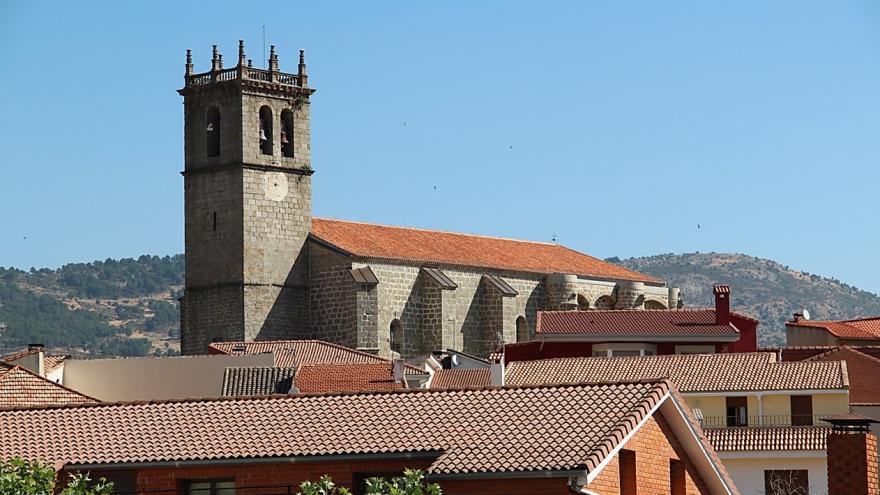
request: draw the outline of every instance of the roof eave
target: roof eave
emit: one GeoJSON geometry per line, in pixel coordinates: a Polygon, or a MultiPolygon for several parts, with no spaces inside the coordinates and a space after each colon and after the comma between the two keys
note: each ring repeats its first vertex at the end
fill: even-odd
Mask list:
{"type": "Polygon", "coordinates": [[[740,339],[740,334],[717,335],[689,334],[677,335],[671,336],[667,335],[633,334],[628,335],[614,334],[592,334],[588,335],[584,334],[550,333],[536,333],[536,336],[545,341],[558,342],[568,342],[572,341],[587,342],[691,342],[699,340],[701,342],[736,342],[740,339]]]}

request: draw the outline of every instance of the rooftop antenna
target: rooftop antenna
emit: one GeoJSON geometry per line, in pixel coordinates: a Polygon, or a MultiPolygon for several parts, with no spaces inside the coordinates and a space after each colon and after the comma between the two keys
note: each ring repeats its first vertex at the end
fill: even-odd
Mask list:
{"type": "Polygon", "coordinates": [[[810,316],[811,317],[809,312],[807,309],[803,309],[802,311],[802,315],[805,320],[810,320],[810,316]]]}

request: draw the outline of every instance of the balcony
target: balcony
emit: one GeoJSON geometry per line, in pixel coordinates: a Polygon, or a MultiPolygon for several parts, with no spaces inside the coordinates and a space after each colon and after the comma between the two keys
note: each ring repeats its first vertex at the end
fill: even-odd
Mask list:
{"type": "Polygon", "coordinates": [[[765,415],[761,416],[755,415],[744,416],[740,415],[732,416],[709,416],[701,417],[698,415],[697,419],[704,428],[733,427],[740,427],[781,426],[826,426],[821,420],[829,415],[765,415]]]}

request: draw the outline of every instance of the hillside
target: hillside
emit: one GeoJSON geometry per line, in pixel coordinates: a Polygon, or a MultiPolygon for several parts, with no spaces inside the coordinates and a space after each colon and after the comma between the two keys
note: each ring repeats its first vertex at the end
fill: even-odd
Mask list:
{"type": "MultiPolygon", "coordinates": [[[[51,352],[93,356],[169,355],[179,350],[179,297],[183,287],[184,257],[177,255],[172,257],[142,256],[138,258],[69,264],[55,270],[45,269],[26,271],[0,268],[0,354],[23,347],[29,343],[45,343],[51,352]]],[[[762,345],[784,344],[784,322],[796,310],[807,308],[815,318],[843,318],[880,314],[880,297],[832,279],[793,270],[772,261],[738,254],[693,253],[680,255],[671,254],[621,260],[614,258],[609,260],[668,281],[670,285],[681,287],[686,306],[710,306],[713,302],[711,287],[715,282],[732,285],[732,302],[735,309],[761,319],[758,342],[762,345]]]]}
{"type": "Polygon", "coordinates": [[[714,304],[711,288],[714,283],[728,283],[732,288],[732,308],[758,318],[761,322],[759,329],[759,345],[782,345],[785,339],[785,322],[794,312],[805,308],[809,310],[813,319],[839,319],[880,314],[880,296],[854,287],[836,280],[794,270],[773,261],[739,254],[717,253],[692,253],[679,255],[669,254],[621,260],[611,259],[627,267],[666,280],[669,285],[681,288],[686,306],[710,306],[714,304]]]}
{"type": "Polygon", "coordinates": [[[65,265],[56,270],[44,269],[25,271],[13,268],[0,268],[0,353],[18,349],[30,343],[44,343],[50,352],[95,356],[177,355],[179,332],[179,308],[177,298],[183,286],[184,261],[182,254],[172,257],[142,256],[137,259],[109,260],[65,265]]]}

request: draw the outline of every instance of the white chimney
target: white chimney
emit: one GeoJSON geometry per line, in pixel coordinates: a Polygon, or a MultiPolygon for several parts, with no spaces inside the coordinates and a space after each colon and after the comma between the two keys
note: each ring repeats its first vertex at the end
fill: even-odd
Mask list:
{"type": "Polygon", "coordinates": [[[505,369],[503,361],[499,363],[490,363],[490,385],[499,387],[504,386],[505,382],[505,369]]]}

